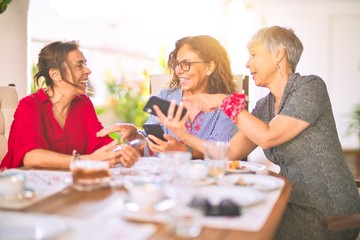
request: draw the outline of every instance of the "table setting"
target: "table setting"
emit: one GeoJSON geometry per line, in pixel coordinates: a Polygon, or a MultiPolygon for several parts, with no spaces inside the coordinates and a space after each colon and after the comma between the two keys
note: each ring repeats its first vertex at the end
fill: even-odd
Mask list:
{"type": "MultiPolygon", "coordinates": [[[[104,229],[108,228],[108,237],[119,235],[122,230],[110,230],[113,225],[129,225],[127,229],[142,223],[144,231],[139,233],[139,239],[147,239],[157,231],[155,226],[164,225],[166,230],[179,237],[199,237],[206,228],[234,231],[257,232],[263,229],[285,185],[285,179],[269,175],[264,164],[235,160],[229,160],[217,151],[217,155],[214,159],[205,152],[205,158],[192,160],[190,154],[186,152],[165,152],[156,157],[142,157],[130,168],[119,167],[111,168],[102,161],[88,160],[79,160],[71,164],[69,171],[25,169],[9,169],[1,173],[0,180],[0,188],[3,180],[10,176],[22,183],[11,183],[20,187],[9,200],[5,191],[0,190],[0,219],[8,219],[6,224],[0,222],[0,228],[3,235],[15,231],[19,223],[13,220],[24,214],[24,233],[33,234],[59,235],[57,239],[71,239],[75,236],[86,236],[84,230],[93,224],[104,223],[104,229]],[[92,217],[84,221],[75,214],[68,210],[63,212],[61,208],[49,211],[45,206],[50,203],[47,199],[57,199],[61,202],[61,198],[70,197],[77,192],[85,194],[89,198],[96,198],[97,194],[102,196],[104,191],[108,193],[112,203],[105,211],[101,206],[99,213],[89,213],[92,217]],[[59,228],[53,229],[45,222],[56,222],[59,228]],[[28,221],[34,223],[39,230],[34,232],[34,226],[29,227],[28,221]],[[47,221],[40,223],[39,218],[47,221]],[[51,214],[55,211],[62,214],[51,214]],[[26,191],[29,197],[24,196],[26,191]]],[[[212,150],[217,148],[211,145],[212,150]]],[[[93,202],[85,204],[96,204],[93,202]]]]}
{"type": "MultiPolygon", "coordinates": [[[[217,179],[211,178],[201,181],[195,177],[187,178],[182,181],[178,179],[178,182],[174,181],[166,190],[168,195],[174,197],[171,194],[171,187],[175,191],[181,192],[183,198],[188,199],[181,199],[183,207],[191,201],[191,197],[195,196],[205,198],[217,205],[222,200],[229,199],[235,202],[241,209],[241,214],[238,216],[202,216],[200,221],[202,226],[225,229],[252,231],[257,231],[262,228],[281,192],[284,185],[284,180],[273,176],[265,175],[265,169],[262,164],[260,168],[260,173],[254,174],[254,171],[243,173],[234,173],[231,171],[225,171],[224,175],[217,179]],[[191,195],[186,197],[185,195],[191,195]]],[[[127,208],[122,214],[124,218],[135,220],[159,222],[166,223],[168,220],[168,213],[176,204],[168,200],[164,205],[168,206],[161,209],[158,205],[151,211],[143,211],[139,208],[127,208]]],[[[155,166],[158,159],[152,158],[142,158],[133,168],[142,168],[149,169],[149,166],[155,166]]],[[[189,171],[188,177],[195,175],[191,172],[200,161],[206,164],[204,160],[191,160],[190,166],[185,166],[189,171]]],[[[203,174],[199,173],[199,176],[203,174]]]]}

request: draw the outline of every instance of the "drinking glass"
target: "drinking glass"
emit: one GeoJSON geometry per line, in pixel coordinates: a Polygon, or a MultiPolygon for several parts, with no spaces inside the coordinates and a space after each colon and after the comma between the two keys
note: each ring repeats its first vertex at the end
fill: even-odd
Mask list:
{"type": "Polygon", "coordinates": [[[182,166],[186,165],[191,159],[191,153],[189,152],[175,151],[171,151],[167,152],[161,152],[159,155],[159,161],[161,161],[161,167],[163,174],[165,174],[169,175],[169,181],[171,181],[180,176],[182,166]]]}
{"type": "Polygon", "coordinates": [[[109,186],[111,178],[110,170],[109,168],[109,164],[107,161],[95,160],[85,160],[76,160],[70,163],[70,171],[72,172],[73,188],[80,191],[89,191],[97,189],[104,187],[109,186]]]}
{"type": "Polygon", "coordinates": [[[198,237],[201,233],[202,229],[202,218],[203,214],[201,210],[199,209],[193,208],[185,205],[180,207],[178,206],[171,210],[171,215],[170,213],[172,220],[170,221],[173,225],[172,228],[176,236],[183,238],[189,239],[190,238],[194,238],[198,237]]]}
{"type": "Polygon", "coordinates": [[[223,176],[225,173],[227,169],[229,145],[227,142],[205,142],[204,149],[204,158],[205,160],[208,164],[208,172],[209,176],[214,178],[217,179],[223,176]]]}

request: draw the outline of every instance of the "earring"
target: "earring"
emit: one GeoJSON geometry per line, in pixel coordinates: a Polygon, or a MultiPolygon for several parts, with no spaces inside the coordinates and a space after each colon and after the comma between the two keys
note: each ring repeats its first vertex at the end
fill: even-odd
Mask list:
{"type": "Polygon", "coordinates": [[[213,72],[207,72],[207,76],[210,76],[212,73],[213,72]]]}
{"type": "Polygon", "coordinates": [[[284,77],[281,70],[279,64],[279,60],[276,65],[277,71],[278,69],[282,78],[284,77]]]}

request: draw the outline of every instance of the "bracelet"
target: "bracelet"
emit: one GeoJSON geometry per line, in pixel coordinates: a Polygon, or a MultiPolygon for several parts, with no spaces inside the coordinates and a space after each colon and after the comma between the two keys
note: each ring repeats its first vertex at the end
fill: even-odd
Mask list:
{"type": "Polygon", "coordinates": [[[72,153],[72,157],[71,161],[75,161],[80,159],[80,154],[75,150],[74,149],[72,153]]]}
{"type": "Polygon", "coordinates": [[[228,96],[225,99],[224,98],[220,107],[223,112],[229,117],[230,117],[232,121],[236,124],[237,120],[237,116],[242,110],[246,108],[246,98],[245,94],[241,94],[234,92],[232,95],[228,96]]]}

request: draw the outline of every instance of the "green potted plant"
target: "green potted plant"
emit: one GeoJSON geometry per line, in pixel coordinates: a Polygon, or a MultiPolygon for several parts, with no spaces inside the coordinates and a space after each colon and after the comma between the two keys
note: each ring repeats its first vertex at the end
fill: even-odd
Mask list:
{"type": "MultiPolygon", "coordinates": [[[[354,133],[356,133],[358,136],[360,142],[360,103],[358,104],[356,104],[351,113],[351,120],[350,124],[348,128],[348,132],[349,134],[354,133]]],[[[358,146],[358,152],[360,152],[360,146],[358,146]]]]}
{"type": "Polygon", "coordinates": [[[4,12],[7,8],[7,5],[13,0],[0,0],[0,14],[4,12]]]}
{"type": "Polygon", "coordinates": [[[348,134],[352,134],[353,133],[357,134],[359,142],[359,144],[358,148],[354,151],[353,152],[355,156],[356,167],[357,171],[357,175],[359,175],[360,173],[360,130],[360,103],[359,103],[355,105],[351,113],[351,121],[348,127],[348,134]]]}

